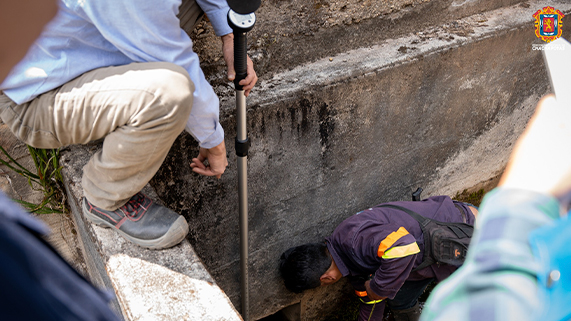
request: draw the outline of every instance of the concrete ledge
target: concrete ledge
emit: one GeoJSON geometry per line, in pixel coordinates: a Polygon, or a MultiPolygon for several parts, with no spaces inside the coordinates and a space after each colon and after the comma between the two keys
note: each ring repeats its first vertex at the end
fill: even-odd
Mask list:
{"type": "MultiPolygon", "coordinates": [[[[446,23],[479,13],[520,3],[526,7],[526,0],[399,0],[373,1],[351,0],[316,0],[311,3],[303,0],[289,0],[287,1],[264,1],[256,13],[258,19],[252,31],[248,33],[249,53],[254,62],[261,80],[271,79],[273,75],[296,67],[363,47],[368,47],[379,44],[388,39],[395,39],[411,32],[446,23]]],[[[218,94],[233,96],[233,91],[226,80],[226,68],[219,54],[218,41],[211,27],[202,25],[191,34],[195,44],[194,48],[201,58],[201,64],[207,77],[215,87],[218,94]]]]}
{"type": "MultiPolygon", "coordinates": [[[[167,250],[155,251],[145,249],[128,242],[110,229],[101,228],[86,221],[81,213],[80,203],[83,193],[81,186],[82,168],[97,149],[98,145],[73,146],[61,152],[61,161],[66,189],[74,220],[80,235],[81,246],[86,258],[89,277],[96,286],[115,289],[116,299],[112,304],[112,308],[127,320],[243,320],[225,294],[215,283],[186,238],[181,244],[167,250]]],[[[154,191],[148,184],[143,190],[148,196],[160,202],[154,191]]]]}

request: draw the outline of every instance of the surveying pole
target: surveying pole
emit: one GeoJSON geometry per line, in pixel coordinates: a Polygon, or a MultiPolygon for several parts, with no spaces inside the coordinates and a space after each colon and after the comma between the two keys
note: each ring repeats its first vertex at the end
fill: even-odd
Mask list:
{"type": "Polygon", "coordinates": [[[248,263],[248,203],[247,180],[247,159],[249,144],[249,140],[247,134],[247,128],[246,115],[247,117],[245,92],[239,82],[247,77],[247,32],[251,30],[255,24],[256,18],[254,12],[259,7],[261,0],[246,1],[242,0],[228,0],[228,3],[231,8],[228,13],[228,22],[234,33],[234,67],[236,74],[234,81],[236,96],[236,121],[237,125],[235,147],[237,158],[239,209],[240,243],[241,299],[241,311],[242,317],[245,321],[249,321],[248,263]]]}

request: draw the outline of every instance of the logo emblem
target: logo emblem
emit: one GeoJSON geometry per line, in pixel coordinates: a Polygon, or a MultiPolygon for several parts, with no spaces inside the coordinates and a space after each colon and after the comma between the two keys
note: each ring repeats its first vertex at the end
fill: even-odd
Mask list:
{"type": "Polygon", "coordinates": [[[535,33],[538,38],[548,43],[558,38],[562,35],[562,19],[564,16],[560,11],[553,8],[554,7],[547,6],[542,9],[537,11],[533,16],[535,19],[535,33]]]}

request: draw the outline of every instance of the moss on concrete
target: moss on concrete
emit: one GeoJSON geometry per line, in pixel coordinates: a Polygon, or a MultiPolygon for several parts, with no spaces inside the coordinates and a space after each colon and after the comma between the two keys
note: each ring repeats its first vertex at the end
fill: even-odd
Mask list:
{"type": "Polygon", "coordinates": [[[456,194],[453,199],[459,201],[472,204],[476,206],[480,206],[480,204],[485,194],[484,189],[480,189],[474,192],[470,192],[469,193],[467,189],[465,189],[460,193],[456,194]]]}

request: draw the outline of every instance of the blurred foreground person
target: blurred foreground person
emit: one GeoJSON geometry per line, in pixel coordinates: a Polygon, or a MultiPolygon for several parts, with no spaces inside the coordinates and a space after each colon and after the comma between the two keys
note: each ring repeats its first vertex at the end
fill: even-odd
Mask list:
{"type": "Polygon", "coordinates": [[[0,293],[0,320],[47,320],[51,321],[72,320],[87,320],[108,321],[120,319],[109,308],[108,303],[113,296],[112,292],[106,292],[96,288],[64,260],[44,239],[49,232],[48,228],[41,222],[24,211],[0,192],[0,282],[2,286],[0,293]]]}
{"type": "MultiPolygon", "coordinates": [[[[92,285],[62,258],[44,239],[49,232],[45,224],[31,216],[0,192],[0,282],[2,286],[0,292],[0,320],[43,320],[50,321],[73,320],[114,321],[119,319],[107,305],[114,294],[96,288],[92,285]]],[[[0,49],[0,82],[16,62],[22,58],[33,41],[40,33],[45,23],[51,19],[57,11],[56,0],[20,0],[18,1],[1,1],[0,6],[0,43],[4,44],[0,49]]]]}

